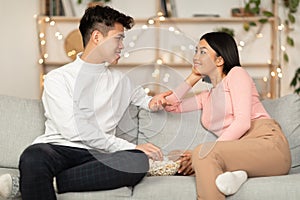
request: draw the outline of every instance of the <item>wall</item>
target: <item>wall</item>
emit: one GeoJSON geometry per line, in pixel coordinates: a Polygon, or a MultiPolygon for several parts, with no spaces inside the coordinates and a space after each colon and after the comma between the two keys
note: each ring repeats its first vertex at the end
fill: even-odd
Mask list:
{"type": "Polygon", "coordinates": [[[36,99],[40,97],[39,81],[40,67],[37,63],[38,57],[38,49],[36,31],[36,24],[33,16],[39,12],[39,0],[21,1],[14,1],[0,0],[0,22],[1,26],[0,49],[0,59],[1,63],[0,68],[0,94],[36,99]]]}
{"type": "MultiPolygon", "coordinates": [[[[0,53],[1,64],[0,69],[0,94],[10,95],[14,96],[30,98],[40,98],[39,78],[41,67],[36,63],[39,57],[37,40],[36,25],[33,15],[39,13],[39,0],[23,1],[8,1],[0,0],[0,20],[2,27],[0,43],[1,44],[0,53]]],[[[229,9],[228,5],[241,6],[241,0],[211,0],[211,5],[208,5],[207,1],[203,4],[204,1],[197,0],[191,1],[187,4],[188,1],[176,0],[177,9],[186,7],[177,11],[178,17],[191,17],[193,13],[202,13],[206,14],[211,13],[215,14],[218,13],[225,17],[229,16],[229,9]],[[220,6],[215,7],[216,4],[220,6]]],[[[135,17],[141,17],[145,18],[155,14],[156,4],[156,0],[149,0],[141,2],[141,0],[112,0],[112,5],[116,8],[129,14],[135,17]]],[[[283,77],[281,83],[281,95],[289,94],[293,90],[288,86],[292,78],[296,69],[299,65],[296,59],[299,53],[300,47],[299,40],[296,39],[296,47],[286,49],[290,56],[290,62],[283,66],[283,77]]],[[[246,53],[256,60],[262,57],[257,49],[253,49],[246,53]]],[[[298,20],[292,35],[296,38],[299,33],[300,21],[298,20]]],[[[198,34],[192,28],[187,29],[197,40],[198,34]]],[[[250,72],[253,74],[261,73],[254,70],[250,72]]],[[[299,11],[297,15],[299,20],[299,11]]]]}

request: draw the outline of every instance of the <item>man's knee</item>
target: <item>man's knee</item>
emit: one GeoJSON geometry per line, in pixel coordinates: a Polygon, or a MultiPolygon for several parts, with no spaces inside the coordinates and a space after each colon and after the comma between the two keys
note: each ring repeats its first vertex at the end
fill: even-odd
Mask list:
{"type": "Polygon", "coordinates": [[[19,164],[19,168],[21,171],[24,170],[35,170],[36,168],[40,168],[41,163],[45,163],[45,159],[47,159],[47,155],[49,151],[49,144],[35,144],[26,148],[23,152],[20,157],[19,164]]]}

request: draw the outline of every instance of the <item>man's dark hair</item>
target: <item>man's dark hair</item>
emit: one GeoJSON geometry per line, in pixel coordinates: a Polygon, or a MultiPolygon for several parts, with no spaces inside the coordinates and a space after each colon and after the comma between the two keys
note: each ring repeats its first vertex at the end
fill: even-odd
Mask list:
{"type": "Polygon", "coordinates": [[[79,30],[80,30],[83,42],[83,46],[85,47],[88,42],[93,31],[96,30],[100,31],[104,36],[107,36],[108,32],[113,29],[114,26],[116,22],[121,24],[128,30],[132,28],[134,24],[134,22],[133,18],[122,13],[107,6],[103,7],[98,5],[96,6],[87,8],[84,15],[83,16],[80,21],[79,30]]]}

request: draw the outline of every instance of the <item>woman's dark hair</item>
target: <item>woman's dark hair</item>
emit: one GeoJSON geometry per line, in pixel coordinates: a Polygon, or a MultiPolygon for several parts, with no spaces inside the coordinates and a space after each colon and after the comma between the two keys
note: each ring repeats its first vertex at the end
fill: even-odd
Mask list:
{"type": "Polygon", "coordinates": [[[120,23],[121,24],[128,30],[132,28],[134,24],[134,22],[133,18],[122,13],[107,6],[103,7],[102,7],[98,5],[96,6],[87,8],[84,15],[83,16],[80,21],[79,30],[80,30],[83,41],[83,46],[85,47],[89,40],[92,32],[96,30],[100,31],[104,36],[107,36],[107,33],[111,30],[112,30],[116,22],[120,23]]]}
{"type": "Polygon", "coordinates": [[[223,72],[226,76],[232,68],[236,66],[240,66],[239,55],[236,43],[233,37],[228,34],[224,32],[211,32],[204,34],[200,39],[200,40],[204,39],[217,54],[217,56],[221,56],[223,58],[224,62],[223,72]]]}

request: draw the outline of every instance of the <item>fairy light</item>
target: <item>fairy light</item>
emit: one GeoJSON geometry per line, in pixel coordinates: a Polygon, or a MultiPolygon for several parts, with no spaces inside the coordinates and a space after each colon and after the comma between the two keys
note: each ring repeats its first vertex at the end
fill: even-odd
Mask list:
{"type": "Polygon", "coordinates": [[[145,88],[144,90],[146,94],[149,94],[150,93],[150,89],[149,88],[145,88]]]}
{"type": "Polygon", "coordinates": [[[143,29],[145,30],[148,29],[148,25],[143,25],[142,28],[143,29]]]}
{"type": "Polygon", "coordinates": [[[280,24],[278,27],[279,32],[280,31],[284,30],[284,26],[285,28],[284,24],[280,24]]]}
{"type": "Polygon", "coordinates": [[[164,16],[160,16],[159,19],[159,21],[165,21],[165,17],[164,16]]]}
{"type": "Polygon", "coordinates": [[[280,67],[277,67],[276,71],[278,72],[276,73],[281,73],[281,71],[282,71],[280,67]]]}
{"type": "Polygon", "coordinates": [[[275,77],[276,75],[274,71],[272,71],[271,74],[272,77],[275,77]]]}
{"type": "Polygon", "coordinates": [[[154,19],[149,19],[148,22],[148,24],[153,25],[155,23],[154,19]]]}
{"type": "Polygon", "coordinates": [[[268,79],[265,75],[263,78],[264,83],[265,82],[269,81],[268,80],[268,79]]]}
{"type": "Polygon", "coordinates": [[[49,56],[46,52],[43,56],[46,60],[49,56]]]}
{"type": "Polygon", "coordinates": [[[45,36],[45,35],[42,31],[39,35],[40,38],[44,38],[45,36]]]}
{"type": "Polygon", "coordinates": [[[135,43],[134,42],[130,42],[129,45],[129,47],[134,47],[135,45],[135,43]]]}
{"type": "Polygon", "coordinates": [[[174,32],[175,30],[175,28],[171,26],[171,28],[170,26],[168,30],[171,32],[174,32]]]}
{"type": "Polygon", "coordinates": [[[128,58],[130,54],[127,52],[125,52],[124,55],[125,58],[128,58]]]}
{"type": "Polygon", "coordinates": [[[50,21],[50,17],[46,17],[45,20],[46,24],[47,23],[50,21]]]}
{"type": "Polygon", "coordinates": [[[52,21],[48,24],[50,24],[50,26],[55,26],[55,21],[52,21]]]}
{"type": "Polygon", "coordinates": [[[39,64],[43,64],[44,63],[44,59],[40,58],[38,61],[39,64]]]}
{"type": "Polygon", "coordinates": [[[156,63],[160,65],[163,63],[163,60],[160,58],[156,60],[156,63]]]}
{"type": "Polygon", "coordinates": [[[263,38],[263,34],[260,32],[261,33],[257,33],[256,36],[258,38],[263,38]]]}
{"type": "Polygon", "coordinates": [[[281,49],[282,51],[286,51],[286,47],[282,45],[281,44],[281,49]]]}
{"type": "Polygon", "coordinates": [[[46,42],[45,40],[41,40],[40,44],[43,46],[47,43],[46,42]]]}

